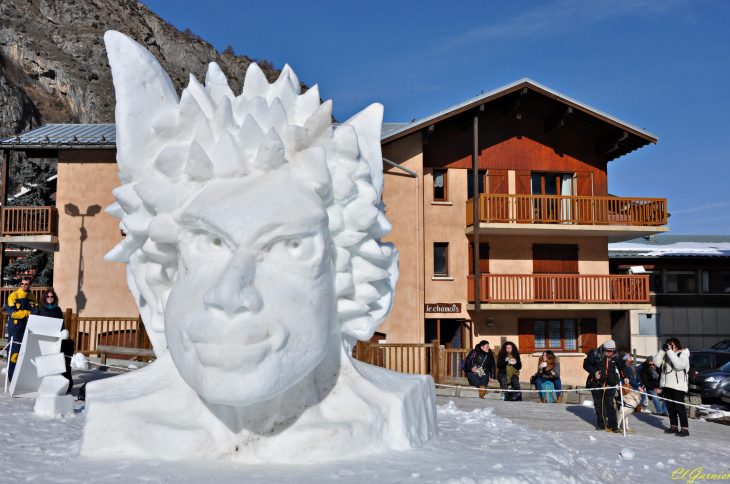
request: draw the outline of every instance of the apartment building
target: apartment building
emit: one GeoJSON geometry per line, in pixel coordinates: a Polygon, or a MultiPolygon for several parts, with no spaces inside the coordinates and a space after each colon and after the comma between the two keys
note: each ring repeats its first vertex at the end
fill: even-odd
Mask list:
{"type": "Polygon", "coordinates": [[[608,163],[658,140],[657,136],[526,78],[410,123],[383,125],[382,143],[385,179],[383,198],[394,231],[384,240],[394,242],[400,251],[400,276],[393,312],[378,330],[389,343],[425,343],[435,339],[449,348],[469,348],[484,338],[497,350],[507,340],[517,344],[523,357],[524,373],[534,372],[539,355],[548,348],[560,355],[565,383],[582,384],[586,378],[581,366],[585,353],[611,337],[611,311],[646,310],[650,309],[648,275],[609,274],[608,244],[668,231],[666,199],[613,197],[607,185],[608,163]]]}
{"type": "Polygon", "coordinates": [[[730,236],[672,235],[657,235],[609,245],[610,270],[612,274],[646,274],[649,278],[649,287],[652,306],[650,310],[631,310],[615,312],[612,319],[612,335],[621,349],[636,350],[637,354],[646,355],[654,354],[668,337],[675,336],[691,351],[707,348],[723,340],[730,339],[730,236]]]}

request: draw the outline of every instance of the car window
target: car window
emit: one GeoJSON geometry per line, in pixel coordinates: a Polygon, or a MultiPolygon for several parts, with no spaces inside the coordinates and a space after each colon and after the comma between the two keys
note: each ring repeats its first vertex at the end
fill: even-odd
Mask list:
{"type": "Polygon", "coordinates": [[[696,353],[690,356],[690,364],[698,371],[709,370],[713,368],[711,355],[705,354],[696,353]]]}
{"type": "Polygon", "coordinates": [[[726,363],[730,362],[730,355],[715,355],[715,363],[717,368],[719,368],[725,365],[726,365],[726,363]]]}
{"type": "Polygon", "coordinates": [[[728,362],[721,368],[719,368],[719,371],[727,372],[730,373],[730,362],[728,362]]]}
{"type": "Polygon", "coordinates": [[[724,340],[720,342],[711,347],[713,349],[726,350],[730,350],[730,340],[724,340]]]}

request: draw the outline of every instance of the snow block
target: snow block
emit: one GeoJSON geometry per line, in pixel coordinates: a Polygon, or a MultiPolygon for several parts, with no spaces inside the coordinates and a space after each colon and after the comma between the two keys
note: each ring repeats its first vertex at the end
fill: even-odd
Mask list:
{"type": "Polygon", "coordinates": [[[43,378],[50,375],[55,375],[63,373],[66,369],[65,362],[65,356],[62,352],[54,354],[36,357],[35,360],[36,369],[38,378],[43,378]]]}
{"type": "Polygon", "coordinates": [[[39,415],[51,418],[73,413],[73,397],[70,395],[64,395],[62,396],[40,397],[36,399],[34,410],[39,415]]]}
{"type": "Polygon", "coordinates": [[[68,389],[69,382],[63,375],[52,375],[43,377],[38,392],[41,397],[49,397],[65,395],[68,389]]]}

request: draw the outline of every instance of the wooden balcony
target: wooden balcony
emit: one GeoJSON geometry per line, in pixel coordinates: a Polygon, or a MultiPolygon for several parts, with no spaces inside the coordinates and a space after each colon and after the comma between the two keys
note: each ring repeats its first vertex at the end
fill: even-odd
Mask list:
{"type": "MultiPolygon", "coordinates": [[[[580,303],[589,304],[649,304],[649,275],[594,275],[572,274],[480,274],[480,299],[482,304],[505,303],[578,303],[575,308],[581,308],[580,303]]],[[[474,276],[468,276],[468,302],[474,303],[474,276]]],[[[626,309],[622,306],[615,309],[626,309]]]]}
{"type": "Polygon", "coordinates": [[[45,235],[58,236],[58,212],[56,208],[52,207],[5,207],[2,211],[3,236],[20,236],[45,235]]]}

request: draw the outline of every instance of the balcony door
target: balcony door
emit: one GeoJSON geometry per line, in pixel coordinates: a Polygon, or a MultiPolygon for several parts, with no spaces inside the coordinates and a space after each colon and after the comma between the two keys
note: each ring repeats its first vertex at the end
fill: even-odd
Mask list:
{"type": "Polygon", "coordinates": [[[578,274],[578,246],[571,244],[534,244],[533,249],[533,273],[540,276],[534,277],[534,289],[535,299],[541,301],[550,301],[558,299],[565,301],[579,300],[579,287],[577,278],[553,276],[559,274],[563,275],[578,274]]]}
{"type": "MultiPolygon", "coordinates": [[[[542,196],[573,196],[573,173],[532,173],[531,178],[531,194],[542,196]]],[[[563,200],[539,197],[533,198],[533,219],[545,222],[552,222],[567,221],[571,220],[571,205],[570,200],[563,200]]]]}

